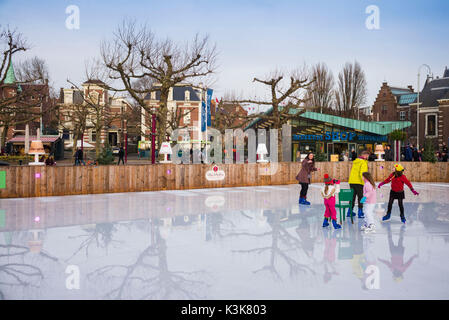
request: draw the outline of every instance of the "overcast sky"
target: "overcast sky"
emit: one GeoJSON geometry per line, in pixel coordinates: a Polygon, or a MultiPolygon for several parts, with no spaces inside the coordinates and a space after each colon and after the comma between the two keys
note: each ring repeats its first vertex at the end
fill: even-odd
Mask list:
{"type": "Polygon", "coordinates": [[[89,1],[63,0],[46,1],[0,0],[0,24],[15,27],[27,37],[33,48],[19,59],[35,55],[45,59],[50,69],[51,81],[56,88],[70,86],[65,80],[82,81],[85,61],[98,56],[100,41],[112,37],[113,30],[123,18],[134,18],[139,22],[146,23],[159,36],[181,41],[191,39],[196,33],[208,34],[218,47],[220,68],[214,85],[215,95],[219,97],[226,91],[235,91],[249,97],[264,95],[263,87],[250,82],[255,76],[262,77],[274,69],[287,70],[299,66],[325,62],[336,76],[346,62],[359,61],[365,71],[368,84],[368,97],[366,105],[372,104],[383,81],[392,85],[405,87],[410,84],[416,87],[418,67],[424,63],[430,65],[434,74],[441,76],[445,66],[449,66],[448,16],[449,4],[447,0],[408,1],[402,0],[318,0],[314,1],[290,0],[238,0],[216,1],[196,0],[146,1],[128,0],[89,1]],[[75,4],[80,10],[80,30],[66,29],[66,7],[75,4]],[[364,23],[370,15],[365,12],[369,5],[378,5],[380,16],[380,29],[369,30],[364,23]]]}

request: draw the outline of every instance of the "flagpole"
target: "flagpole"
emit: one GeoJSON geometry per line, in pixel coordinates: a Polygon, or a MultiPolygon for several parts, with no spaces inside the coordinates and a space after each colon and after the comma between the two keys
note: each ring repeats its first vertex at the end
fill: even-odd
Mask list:
{"type": "Polygon", "coordinates": [[[208,148],[207,141],[208,143],[207,128],[207,119],[208,115],[207,108],[208,107],[207,102],[207,87],[205,87],[204,95],[206,107],[205,113],[206,113],[204,118],[205,124],[205,163],[207,163],[208,159],[208,148]]]}

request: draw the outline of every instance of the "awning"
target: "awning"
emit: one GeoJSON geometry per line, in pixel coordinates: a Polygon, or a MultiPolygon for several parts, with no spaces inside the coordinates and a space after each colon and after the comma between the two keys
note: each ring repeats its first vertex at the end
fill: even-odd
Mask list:
{"type": "MultiPolygon", "coordinates": [[[[44,135],[42,136],[41,134],[40,139],[43,143],[53,143],[57,141],[60,137],[56,135],[57,136],[51,135],[44,135]]],[[[24,143],[25,141],[25,136],[16,136],[6,142],[9,142],[19,144],[24,143]]],[[[30,142],[36,140],[37,140],[37,136],[29,136],[29,140],[30,142]]]]}

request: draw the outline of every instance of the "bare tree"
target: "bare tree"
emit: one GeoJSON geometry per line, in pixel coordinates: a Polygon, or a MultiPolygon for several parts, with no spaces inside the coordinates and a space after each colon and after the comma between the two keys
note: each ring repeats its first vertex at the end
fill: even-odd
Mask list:
{"type": "Polygon", "coordinates": [[[341,115],[349,117],[355,117],[357,113],[358,108],[365,103],[367,95],[367,85],[364,72],[359,64],[356,60],[353,64],[349,63],[346,63],[343,69],[338,76],[338,88],[335,96],[337,109],[338,109],[341,115]]]}
{"type": "Polygon", "coordinates": [[[116,80],[121,84],[110,89],[117,91],[125,91],[149,114],[157,113],[157,141],[159,145],[165,140],[167,131],[169,127],[168,122],[169,116],[168,101],[170,89],[179,83],[192,82],[200,78],[205,78],[214,73],[216,66],[216,47],[210,44],[208,36],[202,37],[196,35],[191,42],[182,46],[169,39],[163,40],[157,39],[154,33],[145,27],[138,28],[134,21],[124,21],[117,29],[111,41],[102,43],[101,50],[102,60],[110,72],[108,77],[112,80],[116,80]],[[160,96],[158,107],[154,111],[152,106],[148,105],[145,98],[148,93],[157,91],[160,96]],[[137,80],[155,84],[150,88],[142,88],[136,85],[137,80]]]}
{"type": "MultiPolygon", "coordinates": [[[[288,81],[284,73],[279,71],[275,71],[263,79],[254,78],[253,82],[261,83],[266,86],[269,91],[271,98],[266,100],[251,99],[236,101],[229,101],[235,103],[248,103],[266,106],[270,106],[270,112],[252,114],[245,117],[244,118],[248,123],[256,118],[270,122],[270,128],[275,129],[281,129],[283,125],[291,119],[296,118],[305,111],[298,108],[304,107],[307,98],[304,98],[305,90],[308,90],[314,80],[309,78],[305,71],[305,67],[291,71],[288,81]]],[[[278,161],[282,161],[282,136],[278,134],[278,161]]]]}
{"type": "Polygon", "coordinates": [[[17,31],[9,28],[5,28],[0,31],[0,48],[2,55],[0,66],[0,127],[1,131],[0,146],[2,147],[5,145],[7,134],[9,128],[28,123],[40,118],[44,114],[53,111],[52,107],[45,110],[40,110],[41,105],[49,99],[48,76],[48,69],[44,61],[36,57],[17,65],[15,73],[12,58],[16,55],[29,49],[29,47],[23,35],[17,31]]]}
{"type": "Polygon", "coordinates": [[[335,86],[334,78],[332,72],[325,63],[319,63],[312,67],[310,77],[316,80],[310,86],[307,91],[307,102],[305,106],[315,108],[322,113],[324,109],[325,110],[333,108],[334,98],[334,84],[335,86]]]}

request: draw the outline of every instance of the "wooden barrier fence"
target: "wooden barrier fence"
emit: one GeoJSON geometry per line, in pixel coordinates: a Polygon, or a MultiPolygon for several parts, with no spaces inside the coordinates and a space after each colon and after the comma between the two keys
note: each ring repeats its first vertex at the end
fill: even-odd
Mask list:
{"type": "MultiPolygon", "coordinates": [[[[289,162],[273,164],[218,164],[219,169],[225,172],[225,180],[217,181],[208,181],[205,177],[207,171],[212,170],[213,165],[198,164],[182,165],[168,164],[146,165],[134,165],[118,166],[114,165],[93,167],[93,166],[40,167],[36,166],[13,166],[0,169],[6,172],[6,188],[0,190],[0,198],[14,198],[111,193],[210,188],[291,184],[296,183],[295,177],[301,167],[301,163],[289,162]]],[[[405,172],[411,182],[449,182],[449,163],[404,162],[405,172]]],[[[312,174],[312,182],[322,182],[324,173],[328,173],[331,177],[343,181],[348,180],[352,162],[322,162],[315,165],[320,170],[312,174]]],[[[369,162],[369,170],[377,181],[385,179],[393,169],[394,162],[369,162]]]]}

